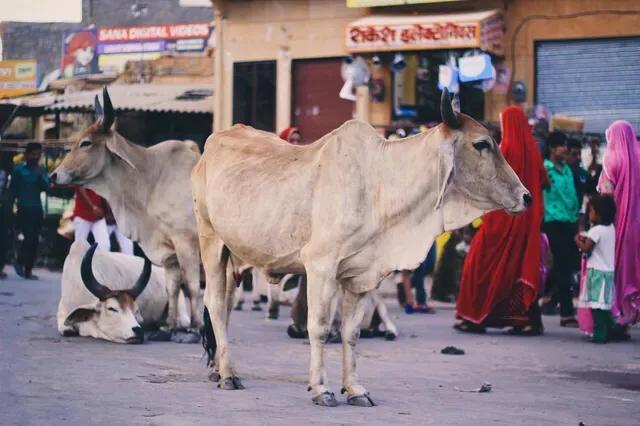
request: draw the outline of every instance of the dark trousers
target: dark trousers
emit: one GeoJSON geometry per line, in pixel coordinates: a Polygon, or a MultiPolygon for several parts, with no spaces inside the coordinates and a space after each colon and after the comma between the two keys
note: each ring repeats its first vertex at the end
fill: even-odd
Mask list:
{"type": "Polygon", "coordinates": [[[611,316],[611,312],[607,310],[595,309],[591,309],[593,321],[593,341],[598,342],[606,342],[608,339],[608,331],[614,327],[614,322],[611,316]]]}
{"type": "Polygon", "coordinates": [[[0,204],[0,272],[7,263],[8,259],[7,258],[11,245],[10,222],[10,214],[8,214],[7,209],[0,204]]]}
{"type": "Polygon", "coordinates": [[[36,257],[43,218],[43,210],[39,207],[18,207],[18,223],[24,238],[18,254],[18,263],[24,266],[26,272],[29,273],[32,269],[34,265],[36,257]]]}
{"type": "Polygon", "coordinates": [[[426,275],[432,273],[435,267],[436,251],[435,243],[431,248],[426,257],[416,270],[413,271],[411,280],[412,286],[416,291],[416,303],[420,305],[426,304],[427,296],[424,286],[424,280],[426,275]]]}
{"type": "Polygon", "coordinates": [[[573,298],[571,289],[572,275],[578,254],[578,250],[574,240],[577,230],[577,224],[565,222],[547,222],[543,224],[543,229],[549,239],[550,247],[553,257],[553,265],[549,273],[547,285],[545,289],[545,293],[551,296],[551,303],[554,307],[558,302],[560,305],[561,316],[566,317],[574,315],[573,298]]]}

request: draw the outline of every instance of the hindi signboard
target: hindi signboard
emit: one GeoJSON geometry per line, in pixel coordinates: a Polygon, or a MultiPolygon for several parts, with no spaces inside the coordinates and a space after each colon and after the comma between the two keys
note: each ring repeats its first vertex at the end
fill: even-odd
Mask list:
{"type": "Polygon", "coordinates": [[[438,49],[480,48],[499,55],[503,54],[502,37],[503,32],[502,15],[497,11],[450,15],[414,16],[372,16],[360,19],[350,24],[346,31],[346,41],[347,49],[351,52],[371,52],[438,49]]]}

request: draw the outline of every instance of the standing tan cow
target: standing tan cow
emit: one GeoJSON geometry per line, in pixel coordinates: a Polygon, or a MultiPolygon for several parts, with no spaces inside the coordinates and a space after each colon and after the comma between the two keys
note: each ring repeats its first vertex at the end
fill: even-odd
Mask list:
{"type": "Polygon", "coordinates": [[[190,302],[191,322],[191,332],[198,332],[202,324],[197,302],[200,291],[200,264],[197,235],[191,194],[189,190],[189,176],[199,157],[198,149],[194,142],[166,141],[149,148],[145,148],[132,143],[111,128],[115,119],[115,113],[106,87],[103,92],[104,112],[97,96],[95,102],[97,121],[82,134],[59,166],[51,175],[51,181],[61,184],[76,184],[88,187],[107,199],[112,209],[120,231],[129,238],[139,243],[144,252],[153,263],[164,267],[169,298],[169,305],[167,322],[170,329],[176,328],[178,299],[182,285],[190,302]]]}
{"type": "Polygon", "coordinates": [[[502,156],[496,143],[483,126],[464,114],[455,114],[446,90],[442,98],[441,110],[444,123],[427,132],[395,142],[386,141],[367,123],[351,120],[311,145],[297,146],[282,143],[274,135],[241,125],[213,134],[207,142],[205,152],[191,174],[201,252],[207,279],[205,294],[207,341],[216,335],[208,351],[215,354],[214,374],[223,389],[240,389],[242,385],[232,366],[227,334],[234,284],[225,276],[229,257],[236,257],[271,274],[306,273],[308,281],[308,329],[311,347],[309,387],[315,404],[334,407],[338,403],[329,388],[324,363],[324,342],[329,329],[331,303],[337,291],[342,291],[343,387],[350,405],[371,406],[373,402],[365,388],[359,384],[356,373],[355,345],[368,294],[392,271],[416,268],[438,234],[460,227],[489,210],[502,209],[515,213],[524,211],[532,197],[502,156]]]}

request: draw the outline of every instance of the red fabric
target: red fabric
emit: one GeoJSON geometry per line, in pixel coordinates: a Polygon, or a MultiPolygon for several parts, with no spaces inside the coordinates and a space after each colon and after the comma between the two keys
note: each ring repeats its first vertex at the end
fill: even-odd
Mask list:
{"type": "Polygon", "coordinates": [[[502,112],[503,133],[500,148],[505,158],[532,195],[533,205],[524,213],[514,216],[502,211],[490,212],[483,217],[483,224],[473,240],[463,269],[457,307],[458,317],[480,325],[492,326],[527,325],[529,307],[537,299],[540,283],[540,256],[541,233],[540,228],[544,211],[543,206],[542,187],[548,184],[548,177],[522,108],[511,106],[502,112]]]}
{"type": "Polygon", "coordinates": [[[89,189],[83,189],[87,192],[88,198],[92,201],[90,206],[79,193],[79,189],[76,189],[75,196],[75,204],[74,208],[73,217],[79,217],[85,220],[89,221],[94,222],[102,218],[104,216],[98,216],[94,214],[92,206],[96,206],[104,209],[103,199],[98,194],[93,191],[89,189]]]}
{"type": "Polygon", "coordinates": [[[280,132],[279,137],[284,140],[288,142],[291,135],[296,132],[299,132],[299,129],[295,127],[289,127],[280,132]]]}

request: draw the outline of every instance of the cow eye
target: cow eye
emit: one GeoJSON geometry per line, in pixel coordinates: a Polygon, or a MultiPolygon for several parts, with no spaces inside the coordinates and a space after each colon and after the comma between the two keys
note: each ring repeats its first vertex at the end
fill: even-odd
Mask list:
{"type": "Polygon", "coordinates": [[[481,141],[473,144],[474,148],[480,152],[481,152],[484,150],[491,150],[491,144],[487,141],[481,141]]]}
{"type": "Polygon", "coordinates": [[[118,310],[112,307],[108,307],[108,309],[109,311],[117,313],[118,311],[118,310]]]}
{"type": "Polygon", "coordinates": [[[86,139],[80,142],[80,147],[86,147],[91,146],[92,142],[90,140],[86,139]]]}

